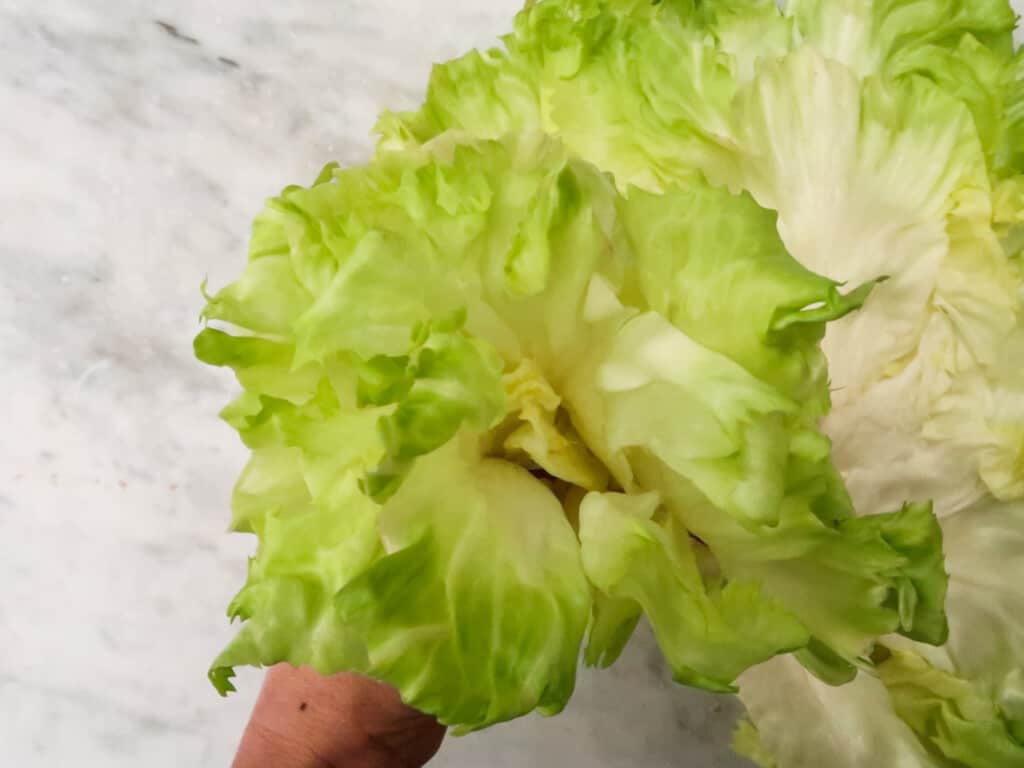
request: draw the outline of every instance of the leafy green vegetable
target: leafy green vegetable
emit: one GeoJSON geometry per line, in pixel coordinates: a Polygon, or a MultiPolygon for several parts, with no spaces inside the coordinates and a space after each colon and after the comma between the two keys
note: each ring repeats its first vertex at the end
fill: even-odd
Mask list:
{"type": "Polygon", "coordinates": [[[1024,574],[1024,504],[987,501],[943,520],[949,574],[949,641],[940,649],[892,637],[884,639],[873,655],[877,662],[851,684],[830,690],[787,659],[778,658],[749,671],[741,679],[741,694],[758,728],[760,747],[783,767],[835,762],[845,768],[884,764],[917,766],[1016,766],[1024,764],[1024,710],[1021,706],[1024,676],[1024,593],[1020,588],[1024,574]],[[811,710],[824,705],[830,717],[815,717],[811,710]],[[806,714],[794,714],[793,707],[808,707],[806,714]],[[785,697],[787,708],[776,707],[779,696],[785,697]]]}
{"type": "Polygon", "coordinates": [[[246,391],[224,414],[254,452],[234,494],[235,529],[256,533],[261,544],[230,614],[246,621],[210,674],[223,691],[236,664],[306,663],[324,672],[353,668],[395,684],[407,701],[466,731],[531,711],[557,712],[571,695],[582,634],[591,623],[587,659],[607,665],[617,656],[641,613],[648,615],[679,681],[727,691],[744,668],[808,644],[842,665],[862,654],[876,634],[899,630],[937,642],[941,622],[941,543],[928,510],[909,507],[879,522],[856,520],[816,421],[828,410],[827,376],[819,345],[827,322],[857,309],[874,284],[850,292],[802,268],[780,247],[772,213],[697,179],[661,194],[620,194],[608,178],[539,133],[386,153],[365,168],[328,172],[310,189],[289,188],[258,218],[249,265],[241,279],[211,298],[206,316],[235,330],[206,329],[195,340],[201,360],[234,368],[246,391]],[[740,541],[764,550],[760,571],[739,558],[740,541]],[[817,569],[818,582],[796,598],[784,586],[817,569]],[[721,578],[710,581],[698,558],[723,566],[721,578]]]}
{"type": "Polygon", "coordinates": [[[978,768],[1002,768],[1015,765],[1024,765],[1024,743],[1016,738],[1011,730],[1024,724],[1009,722],[995,702],[989,700],[970,683],[934,667],[916,654],[896,650],[877,669],[890,696],[895,711],[927,745],[931,746],[945,757],[978,768]]]}
{"type": "Polygon", "coordinates": [[[233,368],[244,391],[222,414],[253,453],[234,491],[233,528],[258,535],[260,545],[231,613],[246,622],[210,672],[223,693],[236,665],[289,661],[329,672],[351,668],[393,683],[407,701],[465,732],[535,710],[557,713],[571,696],[580,644],[587,664],[612,664],[645,615],[677,681],[718,691],[739,690],[752,718],[737,733],[737,750],[775,768],[1024,765],[1024,649],[1021,557],[1024,487],[1024,55],[1013,47],[1014,14],[1006,0],[789,0],[782,9],[770,0],[541,0],[527,3],[501,47],[436,66],[421,109],[382,115],[377,155],[361,169],[327,168],[310,188],[290,187],[269,203],[254,225],[249,263],[239,280],[210,298],[195,349],[201,361],[233,368]]]}
{"type": "MultiPolygon", "coordinates": [[[[580,508],[580,535],[584,568],[592,583],[612,600],[629,602],[648,616],[677,681],[714,690],[732,690],[732,680],[750,665],[778,653],[805,646],[809,639],[802,625],[780,605],[763,600],[756,585],[733,582],[711,595],[706,591],[687,532],[671,520],[662,526],[650,519],[660,504],[656,493],[636,496],[589,493],[580,508]]],[[[602,655],[607,658],[615,651],[604,646],[602,655]]],[[[601,639],[591,637],[591,649],[601,639]]]]}
{"type": "MultiPolygon", "coordinates": [[[[940,515],[1014,482],[999,468],[978,468],[979,461],[1002,466],[1015,461],[1018,431],[1002,416],[1013,404],[980,402],[996,389],[992,367],[1008,355],[1006,342],[1017,322],[1018,280],[991,226],[996,215],[1015,220],[1021,206],[995,213],[990,166],[998,156],[1019,165],[1021,54],[1012,55],[1013,13],[1003,0],[969,3],[950,0],[884,3],[873,0],[790,2],[783,15],[771,2],[645,3],[620,0],[553,0],[533,5],[520,15],[503,51],[468,56],[437,68],[422,110],[381,120],[382,148],[429,142],[451,132],[491,136],[525,128],[556,132],[572,150],[614,174],[620,186],[636,185],[659,191],[702,174],[717,184],[750,191],[761,205],[779,212],[779,231],[789,252],[812,271],[853,285],[888,276],[868,301],[868,309],[831,326],[825,345],[836,402],[828,427],[857,508],[868,513],[895,508],[908,498],[934,498],[940,515]],[[517,109],[497,114],[490,108],[512,94],[532,94],[517,109]],[[475,82],[488,82],[496,97],[479,100],[463,97],[475,82]],[[912,403],[904,413],[890,414],[893,401],[912,403]],[[725,44],[752,37],[762,42],[754,47],[725,44]]],[[[1022,235],[1014,226],[1009,248],[1019,251],[1022,235]]],[[[1016,186],[1004,185],[1002,201],[1018,197],[1016,186]]]]}

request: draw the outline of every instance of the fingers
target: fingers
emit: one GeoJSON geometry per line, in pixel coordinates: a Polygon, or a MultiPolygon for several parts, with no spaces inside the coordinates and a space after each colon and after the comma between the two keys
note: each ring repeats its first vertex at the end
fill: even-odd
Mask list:
{"type": "Polygon", "coordinates": [[[444,736],[444,728],[433,719],[404,705],[394,689],[353,673],[323,676],[307,668],[296,668],[282,664],[270,669],[239,748],[233,768],[405,768],[421,767],[437,751],[444,736]]]}

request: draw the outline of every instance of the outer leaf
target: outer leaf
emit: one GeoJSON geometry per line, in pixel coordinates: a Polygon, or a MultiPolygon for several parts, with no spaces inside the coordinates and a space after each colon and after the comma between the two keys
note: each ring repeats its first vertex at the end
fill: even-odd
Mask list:
{"type": "Polygon", "coordinates": [[[1013,727],[1000,712],[997,706],[969,682],[934,667],[916,654],[893,650],[891,656],[878,666],[878,672],[892,700],[895,711],[919,736],[925,743],[946,757],[970,768],[1007,768],[1024,765],[1024,742],[1013,736],[1013,727]]]}
{"type": "Polygon", "coordinates": [[[863,654],[874,636],[896,631],[939,644],[945,639],[945,626],[941,613],[945,582],[940,553],[940,536],[928,507],[911,507],[875,518],[856,518],[842,521],[835,529],[793,505],[774,529],[753,532],[734,526],[697,507],[683,508],[682,514],[696,535],[708,542],[722,564],[723,570],[734,578],[760,584],[766,596],[777,600],[801,619],[825,648],[810,647],[811,656],[831,670],[841,659],[851,662],[863,654]]]}
{"type": "MultiPolygon", "coordinates": [[[[677,681],[716,690],[733,690],[731,683],[742,670],[777,653],[803,646],[809,638],[797,619],[776,604],[762,600],[755,585],[732,582],[717,594],[710,594],[703,583],[686,531],[670,520],[665,526],[651,519],[659,502],[655,494],[636,496],[589,493],[580,509],[580,535],[584,568],[593,584],[617,601],[632,601],[642,607],[652,624],[656,636],[677,681]]],[[[592,634],[591,647],[601,647],[603,638],[592,634]]],[[[627,612],[623,618],[626,625],[632,619],[627,612]]]]}
{"type": "Polygon", "coordinates": [[[843,298],[839,284],[803,268],[784,250],[776,232],[777,216],[755,205],[747,195],[736,196],[701,183],[692,183],[657,194],[632,191],[622,210],[637,261],[640,286],[647,304],[696,341],[739,362],[753,374],[800,403],[810,416],[822,416],[829,408],[825,361],[820,349],[826,322],[837,320],[860,307],[875,284],[866,277],[865,289],[843,298]],[[698,293],[688,288],[697,283],[705,287],[698,293]]]}
{"type": "Polygon", "coordinates": [[[884,686],[873,676],[862,672],[850,683],[837,687],[830,686],[814,678],[792,658],[780,657],[747,671],[740,680],[740,695],[758,731],[761,748],[773,758],[778,768],[802,768],[806,766],[833,766],[837,768],[875,768],[881,765],[894,768],[953,768],[949,762],[928,752],[908,725],[896,715],[884,686]]]}
{"type": "Polygon", "coordinates": [[[935,496],[940,515],[969,504],[984,492],[966,439],[932,438],[928,422],[953,406],[963,419],[979,407],[948,402],[950,377],[993,366],[1015,321],[1015,284],[991,227],[990,190],[982,153],[966,110],[938,89],[919,79],[896,84],[873,81],[863,85],[846,69],[805,49],[774,65],[766,65],[740,99],[750,160],[741,166],[745,181],[761,203],[780,210],[779,229],[792,253],[807,266],[835,278],[856,281],[886,273],[890,278],[875,290],[861,311],[832,325],[825,340],[837,407],[826,423],[858,509],[871,513],[899,504],[907,496],[935,496]],[[889,408],[894,399],[913,407],[889,408]],[[831,125],[820,125],[825,114],[831,125]]]}
{"type": "Polygon", "coordinates": [[[884,764],[915,766],[1015,766],[1023,759],[1024,710],[1022,706],[1024,598],[1019,587],[1024,569],[1024,509],[1019,503],[1005,504],[990,499],[943,520],[950,576],[948,606],[950,631],[948,644],[939,649],[888,637],[874,655],[879,661],[877,676],[862,672],[854,683],[834,689],[824,688],[790,661],[775,658],[741,677],[741,693],[766,745],[782,767],[829,763],[870,767],[886,756],[884,764]],[[823,706],[834,716],[809,720],[792,716],[793,708],[823,706]],[[779,696],[788,703],[785,709],[772,708],[779,696]]]}
{"type": "Polygon", "coordinates": [[[1015,15],[1007,0],[788,0],[785,13],[794,18],[803,37],[827,56],[844,64],[862,76],[883,72],[896,61],[925,46],[955,48],[967,33],[996,51],[1005,52],[1011,49],[1015,15]]]}
{"type": "Polygon", "coordinates": [[[1024,575],[1024,502],[1002,503],[988,500],[942,522],[948,544],[950,638],[946,648],[956,674],[977,684],[1015,720],[1024,722],[1024,710],[1020,706],[1021,675],[1024,668],[1024,593],[1020,588],[1024,575]]]}
{"type": "MultiPolygon", "coordinates": [[[[950,375],[981,376],[981,386],[959,385],[958,392],[991,388],[989,366],[1006,355],[1002,344],[1015,323],[1017,277],[999,254],[992,221],[988,166],[1014,166],[1017,105],[1020,54],[1011,62],[1010,35],[1015,19],[1006,1],[927,0],[915,2],[795,0],[781,19],[769,3],[541,2],[523,12],[504,53],[493,55],[494,70],[528,80],[538,100],[524,124],[558,133],[577,153],[615,173],[619,181],[659,190],[701,171],[715,181],[750,189],[761,204],[778,210],[785,244],[801,263],[821,274],[856,286],[889,275],[864,311],[834,326],[826,342],[839,409],[829,424],[859,507],[873,512],[895,507],[908,496],[932,495],[927,479],[940,475],[949,481],[934,492],[940,515],[962,507],[1008,481],[967,456],[979,439],[958,437],[932,423],[941,413],[945,424],[986,409],[995,423],[1013,406],[949,392],[950,375]],[[773,65],[791,48],[789,25],[794,23],[806,48],[773,65]],[[762,46],[740,45],[756,26],[762,46]],[[914,405],[897,413],[886,405],[896,400],[914,405]],[[900,478],[886,470],[897,463],[908,467],[900,478]]],[[[445,114],[415,140],[425,141],[445,130],[467,128],[493,136],[510,127],[509,122],[473,121],[483,112],[455,89],[429,98],[423,114],[445,114]]],[[[1011,462],[1003,437],[985,438],[993,456],[988,463],[1011,462]]],[[[995,434],[1017,431],[1003,423],[990,427],[995,434]]],[[[494,75],[495,89],[501,94],[504,75],[494,75]]]]}
{"type": "Polygon", "coordinates": [[[238,635],[214,662],[209,675],[222,693],[234,689],[228,681],[233,674],[232,667],[240,665],[267,665],[283,661],[310,666],[325,674],[361,666],[365,653],[359,638],[333,608],[332,595],[381,552],[375,528],[376,506],[359,492],[355,476],[349,476],[333,489],[330,503],[322,502],[311,509],[274,507],[254,527],[262,542],[259,553],[250,562],[247,584],[233,601],[228,614],[246,621],[238,635]]]}
{"type": "Polygon", "coordinates": [[[388,554],[340,591],[335,601],[339,617],[359,635],[367,650],[367,661],[357,668],[398,686],[408,703],[466,731],[520,715],[536,708],[549,715],[562,709],[573,689],[579,645],[590,611],[590,590],[582,571],[578,544],[554,494],[521,468],[506,462],[475,458],[471,441],[457,440],[423,458],[380,513],[380,527],[388,554]]]}
{"type": "Polygon", "coordinates": [[[581,2],[543,2],[532,4],[517,17],[514,33],[504,39],[506,51],[494,50],[482,55],[476,52],[435,68],[424,106],[418,112],[385,116],[377,128],[383,132],[382,149],[428,142],[449,130],[493,138],[511,130],[542,129],[558,134],[574,152],[615,174],[619,183],[657,189],[674,180],[694,177],[694,169],[729,165],[728,107],[735,91],[734,68],[750,70],[756,51],[775,50],[785,32],[756,36],[762,45],[755,49],[743,44],[753,36],[745,12],[755,8],[760,18],[776,20],[784,31],[784,21],[764,3],[732,3],[697,11],[695,3],[603,2],[581,2]],[[713,45],[709,24],[720,24],[724,48],[744,51],[740,62],[713,45]]]}
{"type": "MultiPolygon", "coordinates": [[[[210,363],[233,365],[249,391],[224,412],[256,453],[237,494],[236,525],[262,537],[255,567],[235,606],[248,621],[211,674],[224,688],[233,664],[312,660],[321,670],[357,669],[395,684],[407,700],[466,730],[530,711],[557,712],[571,692],[573,664],[591,601],[572,531],[584,491],[659,492],[666,509],[656,523],[679,539],[647,530],[625,549],[599,547],[593,577],[600,582],[590,657],[606,663],[621,649],[641,607],[649,612],[682,679],[721,690],[748,664],[816,637],[806,652],[834,675],[879,631],[916,631],[935,607],[927,513],[908,509],[890,526],[858,525],[816,422],[829,404],[819,342],[825,323],[861,305],[870,285],[843,295],[835,282],[811,274],[784,255],[773,235],[772,220],[747,198],[713,191],[699,177],[664,199],[618,193],[609,178],[536,133],[463,144],[452,134],[428,148],[386,153],[365,168],[325,173],[311,189],[287,189],[257,221],[249,267],[240,281],[212,298],[215,315],[251,335],[203,334],[196,348],[210,363]],[[692,590],[698,613],[653,594],[651,565],[692,590]],[[275,302],[275,284],[262,262],[291,270],[286,308],[250,307],[275,302]],[[684,530],[703,537],[701,572],[721,571],[721,579],[697,580],[684,530]],[[737,544],[767,552],[763,570],[746,579],[737,544]],[[823,587],[786,602],[784,584],[823,576],[823,587]],[[512,620],[535,605],[540,614],[527,628],[512,620]],[[764,636],[744,637],[741,628],[750,619],[764,636]],[[776,540],[777,531],[800,533],[788,547],[776,540]],[[339,531],[319,540],[304,525],[339,531]]],[[[662,13],[638,4],[638,20],[662,13]]]]}
{"type": "Polygon", "coordinates": [[[1024,47],[1017,50],[1012,65],[1012,72],[1005,99],[1005,112],[1006,128],[1000,161],[1000,165],[1017,174],[1024,173],[1024,47]]]}

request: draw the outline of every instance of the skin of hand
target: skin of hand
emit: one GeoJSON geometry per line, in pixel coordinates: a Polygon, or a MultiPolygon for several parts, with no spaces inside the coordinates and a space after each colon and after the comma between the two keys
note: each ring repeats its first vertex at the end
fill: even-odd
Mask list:
{"type": "Polygon", "coordinates": [[[420,768],[437,752],[446,730],[436,720],[404,705],[394,689],[359,675],[346,673],[323,677],[311,669],[279,664],[269,670],[238,750],[232,768],[420,768]]]}

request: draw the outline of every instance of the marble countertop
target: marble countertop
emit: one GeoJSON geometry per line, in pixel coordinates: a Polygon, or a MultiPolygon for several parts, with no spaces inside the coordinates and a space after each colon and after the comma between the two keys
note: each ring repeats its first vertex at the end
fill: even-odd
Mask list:
{"type": "MultiPolygon", "coordinates": [[[[492,41],[507,26],[519,0],[413,2],[409,0],[44,0],[0,0],[0,159],[0,381],[5,413],[0,441],[0,750],[5,766],[227,767],[260,682],[259,671],[240,670],[238,694],[221,700],[204,677],[208,663],[232,633],[223,611],[242,579],[251,538],[225,535],[230,489],[246,455],[234,434],[214,417],[236,387],[228,374],[200,366],[192,356],[204,274],[220,286],[242,268],[250,222],[263,200],[288,182],[309,182],[328,159],[352,164],[369,157],[373,119],[383,106],[411,107],[422,92],[431,62],[492,41]]],[[[672,685],[649,636],[642,632],[619,664],[604,672],[584,672],[570,707],[558,718],[529,717],[447,743],[431,765],[550,768],[737,768],[746,764],[728,750],[736,703],[672,685]]]]}

